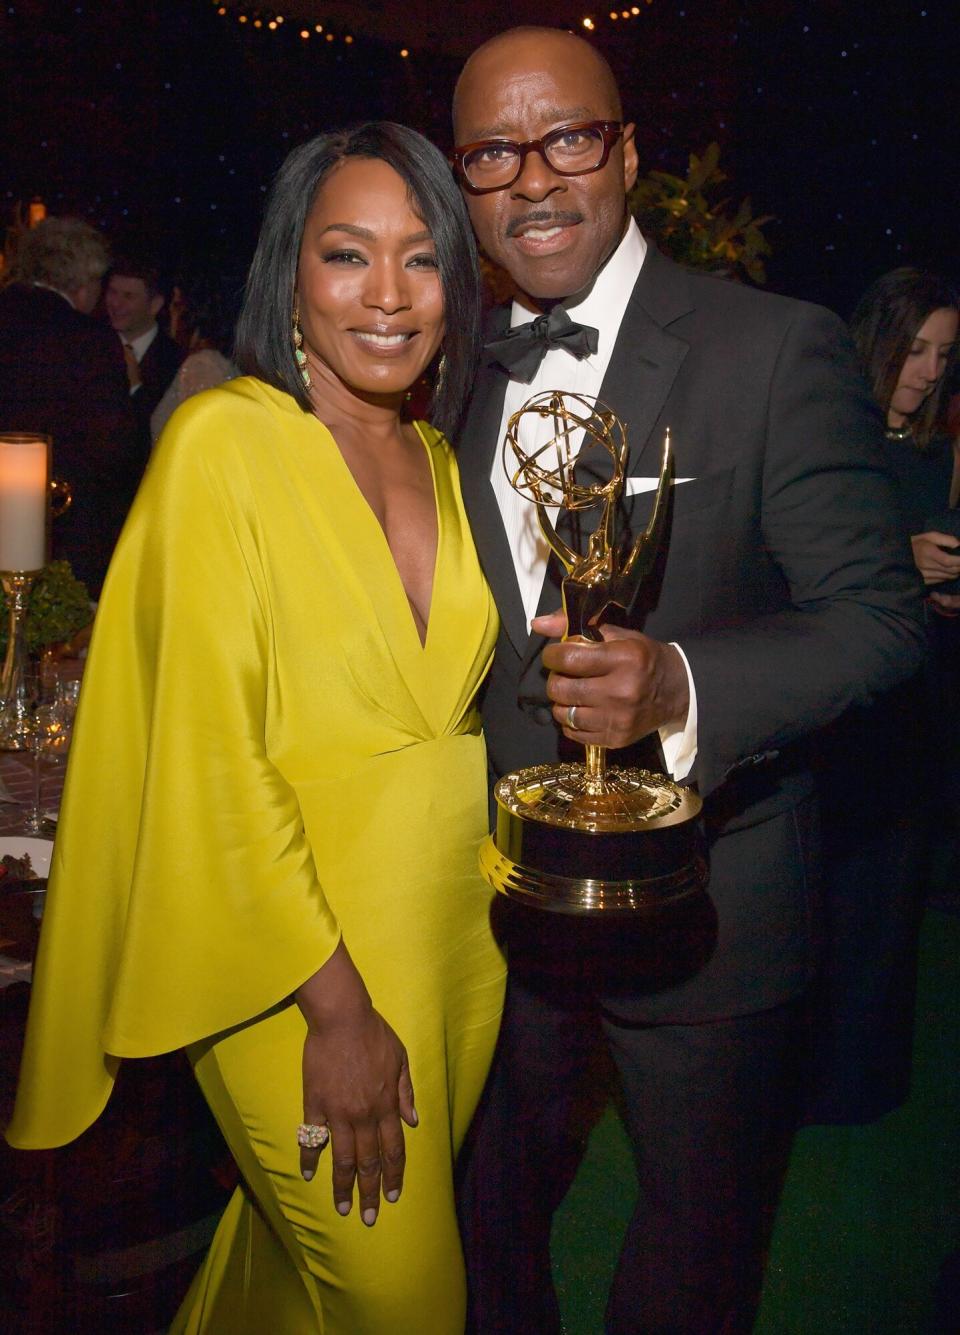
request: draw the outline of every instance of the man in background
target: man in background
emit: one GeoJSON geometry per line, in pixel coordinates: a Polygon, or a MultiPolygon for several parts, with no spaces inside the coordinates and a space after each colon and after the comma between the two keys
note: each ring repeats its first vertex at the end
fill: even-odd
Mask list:
{"type": "Polygon", "coordinates": [[[53,476],[70,484],[73,499],[69,510],[51,522],[51,548],[53,559],[66,559],[96,599],[145,459],[131,405],[122,350],[109,330],[91,314],[100,299],[102,279],[109,263],[108,245],[101,233],[80,218],[48,218],[24,235],[14,260],[9,283],[0,290],[0,430],[43,433],[53,437],[53,476]]]}
{"type": "Polygon", "coordinates": [[[125,257],[114,261],[107,283],[104,302],[108,319],[119,337],[125,358],[131,401],[138,421],[148,440],[150,417],[172,380],[183,358],[183,351],[159,326],[158,319],[165,302],[158,268],[138,259],[125,257]]]}

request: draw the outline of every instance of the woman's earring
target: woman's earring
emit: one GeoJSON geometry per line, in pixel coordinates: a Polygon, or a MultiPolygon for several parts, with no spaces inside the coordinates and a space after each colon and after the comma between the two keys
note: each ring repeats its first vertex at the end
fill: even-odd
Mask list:
{"type": "Polygon", "coordinates": [[[433,396],[435,402],[440,396],[442,392],[447,372],[448,366],[447,358],[445,353],[443,353],[440,360],[434,385],[433,396]]]}
{"type": "Polygon", "coordinates": [[[308,365],[307,356],[303,349],[303,337],[299,319],[299,304],[295,302],[293,318],[292,338],[296,363],[305,388],[309,390],[312,384],[308,365]]]}

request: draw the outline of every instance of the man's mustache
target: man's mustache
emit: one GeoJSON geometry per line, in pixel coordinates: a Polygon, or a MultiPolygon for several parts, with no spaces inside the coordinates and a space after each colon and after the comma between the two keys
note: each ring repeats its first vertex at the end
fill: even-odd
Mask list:
{"type": "Polygon", "coordinates": [[[580,212],[552,211],[537,210],[511,219],[506,228],[506,234],[507,238],[515,236],[523,229],[530,226],[575,225],[583,222],[583,216],[580,212]]]}

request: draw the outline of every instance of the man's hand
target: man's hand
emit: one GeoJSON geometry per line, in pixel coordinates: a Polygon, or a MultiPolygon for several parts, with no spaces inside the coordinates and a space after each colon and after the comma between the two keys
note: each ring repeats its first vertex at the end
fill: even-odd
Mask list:
{"type": "MultiPolygon", "coordinates": [[[[546,691],[553,704],[554,717],[566,736],[580,743],[622,749],[663,726],[683,727],[689,706],[688,678],[682,657],[674,647],[637,632],[611,625],[602,627],[603,644],[576,640],[550,644],[543,650],[543,662],[550,672],[546,691]],[[569,707],[575,707],[575,729],[569,726],[569,707]]],[[[534,619],[533,629],[541,635],[560,636],[566,628],[562,611],[534,619]]]]}

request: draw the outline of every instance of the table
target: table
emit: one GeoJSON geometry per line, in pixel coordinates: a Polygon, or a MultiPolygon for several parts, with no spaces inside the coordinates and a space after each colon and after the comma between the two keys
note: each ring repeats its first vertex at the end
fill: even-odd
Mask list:
{"type": "MultiPolygon", "coordinates": [[[[123,1062],[113,1097],[101,1118],[75,1142],[56,1151],[13,1151],[0,1139],[0,1291],[0,1328],[7,1335],[68,1331],[73,1335],[151,1335],[167,1327],[206,1249],[238,1175],[181,1053],[123,1062]]],[[[0,1127],[12,1106],[30,992],[31,965],[39,932],[33,892],[0,892],[0,1127]]],[[[0,802],[0,835],[19,835],[32,794],[32,759],[27,754],[0,752],[0,778],[11,800],[0,802]]],[[[60,757],[44,761],[41,810],[57,808],[66,766],[60,757]]],[[[62,671],[83,671],[81,663],[62,665],[62,671]]]]}

